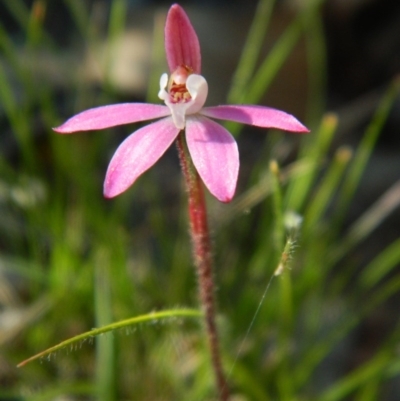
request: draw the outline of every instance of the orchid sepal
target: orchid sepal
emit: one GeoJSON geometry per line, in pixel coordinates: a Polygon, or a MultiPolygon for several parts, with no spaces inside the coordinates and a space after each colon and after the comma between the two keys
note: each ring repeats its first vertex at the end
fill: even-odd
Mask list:
{"type": "Polygon", "coordinates": [[[109,128],[121,125],[133,123],[164,117],[169,115],[169,111],[167,107],[163,105],[159,105],[143,103],[124,103],[120,104],[101,106],[84,111],[72,117],[60,126],[52,129],[57,133],[66,134],[83,131],[98,130],[109,128]]]}
{"type": "Polygon", "coordinates": [[[167,61],[171,74],[177,68],[182,65],[190,67],[194,73],[199,74],[201,73],[201,57],[199,40],[195,31],[187,15],[182,8],[178,4],[174,4],[170,8],[167,16],[165,28],[165,46],[167,61]]]}
{"type": "Polygon", "coordinates": [[[220,105],[222,106],[207,107],[202,109],[201,114],[213,118],[232,121],[264,128],[272,128],[301,133],[308,133],[309,129],[307,128],[294,117],[292,115],[280,110],[268,107],[255,105],[220,105]]]}

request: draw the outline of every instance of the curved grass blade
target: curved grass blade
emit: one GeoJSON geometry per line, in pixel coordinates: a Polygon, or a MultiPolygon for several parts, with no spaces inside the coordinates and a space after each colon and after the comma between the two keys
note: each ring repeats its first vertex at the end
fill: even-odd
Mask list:
{"type": "Polygon", "coordinates": [[[199,310],[186,308],[184,309],[175,309],[150,313],[127,319],[117,322],[98,328],[93,329],[89,331],[73,337],[43,351],[27,359],[18,364],[17,367],[22,367],[30,362],[44,357],[63,348],[75,343],[79,341],[83,341],[94,337],[95,336],[132,325],[163,319],[171,319],[185,317],[201,317],[204,315],[199,310]]]}

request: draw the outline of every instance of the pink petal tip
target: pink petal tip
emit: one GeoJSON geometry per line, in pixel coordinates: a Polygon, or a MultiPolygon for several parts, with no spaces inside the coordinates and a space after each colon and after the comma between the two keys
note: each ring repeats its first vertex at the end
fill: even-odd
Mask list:
{"type": "Polygon", "coordinates": [[[171,72],[175,71],[177,67],[184,65],[190,67],[194,73],[199,74],[201,73],[201,60],[200,47],[197,35],[187,15],[181,6],[174,4],[169,10],[166,21],[165,28],[165,47],[167,60],[170,71],[171,72]]]}
{"type": "Polygon", "coordinates": [[[116,196],[127,190],[136,180],[140,176],[152,166],[153,166],[169,147],[179,133],[179,129],[175,127],[170,116],[151,124],[144,126],[126,138],[120,145],[112,158],[108,167],[104,184],[104,197],[111,198],[116,196]]]}
{"type": "Polygon", "coordinates": [[[120,104],[109,105],[96,107],[82,112],[72,117],[60,126],[52,129],[57,133],[66,134],[81,131],[97,130],[114,127],[120,125],[132,123],[168,116],[170,113],[169,109],[164,105],[149,104],[143,103],[124,103],[120,104]]]}
{"type": "Polygon", "coordinates": [[[239,164],[239,157],[238,148],[236,142],[230,133],[223,127],[217,123],[205,117],[191,117],[186,121],[186,132],[187,144],[194,164],[202,180],[210,192],[214,196],[220,201],[226,203],[231,201],[234,195],[238,178],[239,164]]]}
{"type": "Polygon", "coordinates": [[[214,118],[233,121],[245,124],[266,128],[273,128],[300,133],[306,133],[310,131],[293,116],[283,111],[268,107],[253,105],[223,105],[221,106],[209,107],[201,109],[201,114],[214,118]]]}

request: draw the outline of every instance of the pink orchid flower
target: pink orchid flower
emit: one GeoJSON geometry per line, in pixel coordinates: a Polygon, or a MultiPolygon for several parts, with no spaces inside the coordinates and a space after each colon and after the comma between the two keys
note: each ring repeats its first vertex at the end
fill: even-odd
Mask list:
{"type": "Polygon", "coordinates": [[[227,105],[212,107],[204,107],[208,92],[207,82],[201,74],[201,58],[199,42],[195,31],[187,15],[179,5],[173,4],[168,12],[165,29],[165,45],[167,60],[171,75],[163,74],[160,80],[159,98],[164,101],[165,105],[138,103],[125,103],[98,107],[79,113],[54,130],[59,133],[66,134],[78,131],[96,130],[153,119],[162,119],[139,129],[125,139],[117,149],[108,167],[104,185],[104,196],[109,198],[119,195],[130,187],[138,177],[155,164],[177,137],[181,130],[185,130],[188,149],[194,165],[207,188],[220,201],[229,202],[234,194],[238,177],[239,159],[236,141],[226,129],[209,118],[228,120],[265,128],[274,128],[296,132],[308,132],[308,129],[292,116],[282,111],[271,108],[251,105],[227,105]]]}

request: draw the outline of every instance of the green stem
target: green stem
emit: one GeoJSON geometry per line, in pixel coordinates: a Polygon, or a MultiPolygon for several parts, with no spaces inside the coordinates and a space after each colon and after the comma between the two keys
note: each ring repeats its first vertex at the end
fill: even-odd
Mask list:
{"type": "Polygon", "coordinates": [[[222,401],[228,401],[229,397],[229,391],[223,371],[222,367],[217,328],[215,320],[216,313],[215,300],[215,289],[213,278],[211,250],[211,245],[207,219],[207,212],[203,189],[201,180],[191,161],[190,157],[187,152],[183,132],[178,135],[177,146],[182,169],[185,179],[188,192],[188,201],[190,225],[190,230],[192,241],[194,262],[197,269],[200,301],[204,310],[205,322],[212,363],[215,375],[219,396],[222,401]]]}

